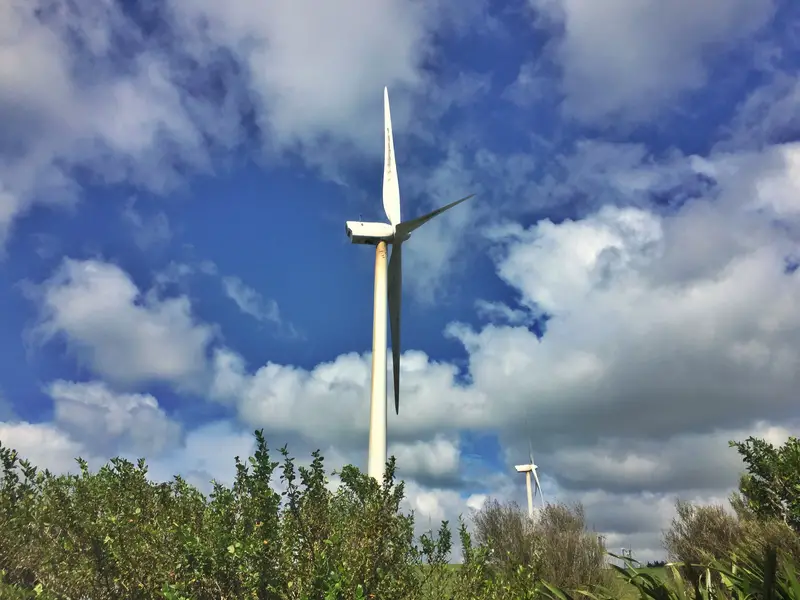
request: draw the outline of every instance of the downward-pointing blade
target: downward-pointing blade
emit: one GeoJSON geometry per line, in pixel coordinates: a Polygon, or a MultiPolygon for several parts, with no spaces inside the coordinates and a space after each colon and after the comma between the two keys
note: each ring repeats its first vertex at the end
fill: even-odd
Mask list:
{"type": "Polygon", "coordinates": [[[533,473],[533,474],[536,484],[536,488],[538,489],[541,501],[543,507],[545,505],[543,497],[543,495],[540,482],[536,471],[534,468],[533,473]]]}
{"type": "Polygon", "coordinates": [[[385,135],[385,153],[383,187],[383,204],[387,217],[392,225],[396,227],[401,222],[400,206],[399,182],[397,176],[390,109],[388,95],[388,90],[386,87],[384,91],[385,135]]]}
{"type": "Polygon", "coordinates": [[[409,234],[433,218],[455,206],[473,197],[474,193],[456,201],[420,217],[406,222],[402,222],[396,225],[396,236],[403,237],[408,234],[409,234]]]}
{"type": "Polygon", "coordinates": [[[399,379],[400,351],[401,347],[400,340],[402,282],[402,243],[396,243],[392,245],[392,250],[388,272],[388,306],[391,336],[394,395],[396,414],[399,414],[399,379]]]}

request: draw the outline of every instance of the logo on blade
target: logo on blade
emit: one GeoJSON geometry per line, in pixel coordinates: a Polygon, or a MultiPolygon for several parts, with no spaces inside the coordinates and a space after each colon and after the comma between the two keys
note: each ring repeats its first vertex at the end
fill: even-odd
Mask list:
{"type": "Polygon", "coordinates": [[[391,174],[392,171],[391,166],[392,153],[391,134],[389,128],[386,128],[386,170],[387,174],[391,174]]]}

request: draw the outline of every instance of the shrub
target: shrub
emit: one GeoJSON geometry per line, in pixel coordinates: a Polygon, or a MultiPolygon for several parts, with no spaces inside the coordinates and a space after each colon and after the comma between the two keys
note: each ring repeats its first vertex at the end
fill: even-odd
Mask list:
{"type": "Polygon", "coordinates": [[[487,561],[495,573],[502,572],[503,576],[518,572],[520,567],[529,567],[538,578],[543,578],[555,585],[568,588],[593,587],[606,581],[605,560],[605,550],[597,535],[586,530],[583,507],[579,504],[571,507],[561,504],[549,504],[533,519],[514,502],[502,504],[495,500],[489,500],[473,517],[475,523],[476,541],[487,549],[487,561]]]}
{"type": "Polygon", "coordinates": [[[747,471],[740,479],[739,490],[743,501],[753,513],[761,519],[782,521],[800,535],[800,456],[800,439],[791,437],[782,445],[777,448],[767,441],[750,436],[744,442],[730,441],[729,445],[736,448],[744,461],[747,471]]]}
{"type": "Polygon", "coordinates": [[[534,534],[539,549],[537,566],[540,576],[552,584],[571,589],[581,587],[593,587],[606,581],[605,558],[606,553],[602,543],[594,532],[587,531],[584,510],[579,503],[570,508],[565,505],[549,504],[540,514],[534,525],[534,534]]]}
{"type": "Polygon", "coordinates": [[[482,508],[474,513],[475,537],[478,544],[487,548],[488,563],[496,567],[507,566],[513,570],[520,565],[532,565],[536,559],[536,549],[534,544],[533,523],[526,513],[515,502],[501,503],[495,499],[487,499],[482,508]]]}
{"type": "Polygon", "coordinates": [[[775,549],[780,560],[787,558],[796,563],[800,561],[800,535],[796,532],[786,523],[778,519],[761,517],[754,511],[750,507],[741,494],[734,492],[731,497],[730,501],[738,517],[742,533],[742,540],[737,552],[752,555],[761,555],[771,548],[775,549]]]}
{"type": "Polygon", "coordinates": [[[235,459],[236,477],[232,488],[215,483],[209,499],[178,477],[166,484],[149,481],[144,459],[136,464],[117,458],[93,474],[80,459],[80,474],[56,476],[36,469],[18,457],[15,451],[0,446],[0,591],[3,597],[37,597],[112,599],[167,598],[171,600],[235,598],[333,599],[378,597],[388,599],[422,598],[445,569],[451,544],[446,522],[436,538],[430,533],[417,542],[413,533],[413,516],[400,513],[404,485],[394,481],[394,460],[389,461],[382,485],[350,466],[342,470],[339,489],[329,491],[322,458],[317,452],[310,467],[297,469],[284,447],[282,465],[271,460],[262,432],[256,432],[256,453],[245,462],[235,459]],[[269,485],[278,470],[286,490],[281,496],[269,485]]]}
{"type": "Polygon", "coordinates": [[[663,533],[663,543],[670,559],[684,563],[699,564],[708,564],[715,559],[722,559],[730,554],[742,540],[742,532],[737,517],[726,512],[721,505],[699,506],[679,499],[676,503],[676,515],[672,520],[670,528],[663,533]]]}
{"type": "MultiPolygon", "coordinates": [[[[698,506],[679,500],[676,505],[677,514],[670,527],[664,534],[663,541],[671,559],[684,563],[706,566],[713,563],[723,565],[730,562],[732,556],[747,557],[747,560],[756,560],[770,549],[775,549],[780,563],[787,558],[796,563],[800,558],[800,538],[789,525],[776,519],[759,517],[748,505],[739,494],[733,494],[730,502],[736,514],[728,514],[721,505],[698,506]]],[[[680,572],[694,583],[700,571],[684,565],[680,572]]]]}

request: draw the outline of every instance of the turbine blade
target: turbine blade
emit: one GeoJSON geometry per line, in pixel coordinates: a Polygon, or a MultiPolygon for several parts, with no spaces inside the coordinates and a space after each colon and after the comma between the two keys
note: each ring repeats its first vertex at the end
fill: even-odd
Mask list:
{"type": "Polygon", "coordinates": [[[409,234],[433,218],[453,207],[473,197],[474,193],[456,201],[410,221],[399,223],[396,227],[396,235],[399,235],[401,238],[408,234],[409,234]]]}
{"type": "Polygon", "coordinates": [[[396,243],[392,245],[392,250],[388,272],[388,306],[391,336],[394,391],[394,397],[396,414],[399,414],[399,390],[400,342],[401,305],[402,287],[402,243],[396,243]]]}
{"type": "Polygon", "coordinates": [[[545,505],[541,486],[536,470],[533,470],[533,474],[536,484],[536,488],[538,489],[541,501],[543,506],[545,505]]]}
{"type": "Polygon", "coordinates": [[[399,183],[397,175],[390,110],[388,95],[388,89],[384,88],[385,147],[384,173],[383,184],[383,204],[387,217],[394,228],[401,222],[400,207],[399,183]]]}
{"type": "Polygon", "coordinates": [[[529,440],[529,452],[530,464],[532,465],[534,464],[532,450],[532,445],[530,439],[529,440]]]}

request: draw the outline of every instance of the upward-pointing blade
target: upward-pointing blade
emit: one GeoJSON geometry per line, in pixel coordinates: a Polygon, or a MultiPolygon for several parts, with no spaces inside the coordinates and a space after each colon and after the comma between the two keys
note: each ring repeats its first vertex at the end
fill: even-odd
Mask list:
{"type": "Polygon", "coordinates": [[[384,89],[385,145],[384,175],[383,182],[383,203],[386,214],[393,227],[395,227],[401,222],[399,184],[397,175],[390,110],[388,95],[388,88],[384,89]]]}
{"type": "Polygon", "coordinates": [[[413,220],[399,223],[396,227],[395,232],[395,236],[402,239],[409,234],[433,218],[455,206],[473,197],[474,193],[465,197],[413,220]]]}
{"type": "Polygon", "coordinates": [[[402,242],[393,244],[388,271],[388,307],[391,333],[394,397],[396,414],[399,414],[399,377],[400,355],[400,332],[401,310],[402,278],[402,242]]]}

